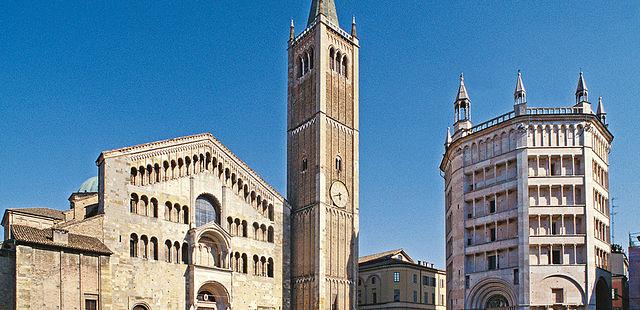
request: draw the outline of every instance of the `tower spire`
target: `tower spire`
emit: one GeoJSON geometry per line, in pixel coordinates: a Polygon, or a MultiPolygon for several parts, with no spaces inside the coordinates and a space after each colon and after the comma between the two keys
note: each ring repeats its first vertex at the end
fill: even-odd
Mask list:
{"type": "Polygon", "coordinates": [[[470,121],[470,100],[464,81],[464,76],[462,72],[460,75],[460,82],[456,99],[454,103],[455,117],[455,121],[454,132],[458,133],[463,126],[465,129],[469,129],[471,124],[470,121]],[[458,124],[464,124],[462,127],[458,124]]]}
{"type": "Polygon", "coordinates": [[[357,34],[356,19],[356,18],[354,14],[352,18],[352,22],[351,35],[356,38],[357,38],[357,34]]]}
{"type": "Polygon", "coordinates": [[[514,92],[514,111],[517,116],[526,114],[526,105],[527,101],[526,96],[526,92],[522,78],[521,70],[518,70],[516,86],[514,92]]]}
{"type": "Polygon", "coordinates": [[[602,101],[602,97],[600,96],[598,99],[597,115],[598,117],[602,122],[602,123],[606,125],[606,112],[602,101]]]}
{"type": "Polygon", "coordinates": [[[576,95],[576,102],[577,104],[583,102],[588,102],[588,89],[582,71],[580,71],[578,84],[577,87],[575,95],[576,95]]]}
{"type": "Polygon", "coordinates": [[[464,99],[468,100],[470,99],[467,92],[464,82],[464,76],[462,72],[460,75],[460,83],[457,96],[456,97],[456,103],[457,101],[466,100],[464,99]]]}
{"type": "Polygon", "coordinates": [[[290,28],[290,36],[289,41],[292,42],[294,41],[295,37],[295,28],[294,21],[295,20],[291,19],[290,28]]]}
{"type": "Polygon", "coordinates": [[[316,19],[319,15],[323,15],[328,18],[329,21],[339,27],[338,17],[337,16],[337,12],[334,0],[312,0],[311,8],[308,21],[308,26],[310,26],[316,19]]]}
{"type": "Polygon", "coordinates": [[[526,91],[523,83],[521,71],[519,70],[518,70],[516,87],[514,93],[514,99],[516,100],[516,104],[526,102],[526,91]]]}

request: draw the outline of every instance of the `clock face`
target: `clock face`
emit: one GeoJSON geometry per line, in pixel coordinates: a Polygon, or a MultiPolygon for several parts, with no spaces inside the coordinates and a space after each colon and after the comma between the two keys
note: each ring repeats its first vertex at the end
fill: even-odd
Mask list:
{"type": "Polygon", "coordinates": [[[336,206],[340,208],[344,208],[347,206],[349,199],[349,194],[347,188],[344,183],[343,183],[339,181],[335,181],[332,185],[330,189],[330,193],[332,201],[336,206]]]}

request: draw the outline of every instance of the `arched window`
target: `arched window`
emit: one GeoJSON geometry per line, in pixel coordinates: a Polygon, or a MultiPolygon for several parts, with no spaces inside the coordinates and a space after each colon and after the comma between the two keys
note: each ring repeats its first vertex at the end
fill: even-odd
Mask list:
{"type": "Polygon", "coordinates": [[[267,232],[267,228],[264,224],[260,226],[261,235],[260,237],[260,241],[265,241],[268,239],[266,238],[267,232]]]}
{"type": "Polygon", "coordinates": [[[183,243],[182,246],[182,262],[185,264],[189,264],[189,255],[188,250],[189,248],[187,243],[183,243]]]}
{"type": "Polygon", "coordinates": [[[248,223],[246,221],[242,221],[242,237],[248,237],[247,231],[247,227],[248,223]]]}
{"type": "Polygon", "coordinates": [[[154,260],[158,260],[158,243],[157,238],[153,237],[150,240],[151,247],[150,250],[150,258],[154,260]]]}
{"type": "Polygon", "coordinates": [[[131,193],[130,206],[130,213],[137,213],[137,210],[138,198],[137,194],[133,193],[132,195],[131,193]]]}
{"type": "Polygon", "coordinates": [[[197,155],[193,155],[193,173],[196,174],[198,173],[200,169],[199,168],[199,160],[197,155]]]}
{"type": "Polygon", "coordinates": [[[339,50],[336,54],[335,59],[335,71],[339,73],[340,75],[341,71],[341,63],[342,55],[340,51],[339,50]]]}
{"type": "Polygon", "coordinates": [[[163,171],[164,181],[167,181],[170,177],[169,170],[170,166],[168,161],[164,161],[163,164],[163,171]]]}
{"type": "Polygon", "coordinates": [[[138,175],[137,169],[134,167],[132,167],[131,170],[131,179],[130,181],[131,185],[136,185],[137,173],[138,175]]]}
{"type": "Polygon", "coordinates": [[[330,63],[330,68],[331,70],[335,70],[335,49],[333,48],[331,48],[329,53],[330,63]]]}
{"type": "Polygon", "coordinates": [[[343,76],[348,77],[348,61],[346,55],[342,60],[342,68],[341,72],[343,76]]]}
{"type": "Polygon", "coordinates": [[[172,244],[170,240],[166,240],[165,245],[165,261],[170,263],[172,258],[171,247],[172,249],[172,244]]]}
{"type": "Polygon", "coordinates": [[[173,260],[176,264],[179,264],[180,262],[180,243],[176,241],[173,247],[174,247],[173,260]]]}
{"type": "Polygon", "coordinates": [[[268,229],[268,234],[267,241],[271,243],[275,242],[274,241],[274,231],[273,227],[270,226],[268,229]]]}
{"type": "Polygon", "coordinates": [[[255,240],[259,240],[259,234],[260,228],[258,223],[254,222],[253,225],[254,234],[254,238],[255,240]]]}
{"type": "Polygon", "coordinates": [[[146,181],[145,174],[145,168],[142,166],[141,166],[138,168],[139,172],[138,172],[140,180],[139,185],[145,185],[145,179],[146,181]]]}
{"type": "Polygon", "coordinates": [[[338,172],[342,171],[342,159],[338,154],[335,159],[335,168],[338,172]]]}
{"type": "Polygon", "coordinates": [[[168,221],[170,221],[171,220],[172,204],[170,201],[167,201],[165,204],[165,208],[164,219],[168,221]]]}
{"type": "Polygon", "coordinates": [[[269,204],[268,209],[268,217],[270,221],[274,221],[274,206],[271,204],[269,204]]]}
{"type": "Polygon", "coordinates": [[[241,272],[245,274],[249,273],[248,272],[248,261],[247,254],[242,254],[242,268],[241,272]]]}
{"type": "Polygon", "coordinates": [[[205,158],[205,168],[207,171],[211,170],[211,163],[212,161],[211,154],[207,152],[205,158]]]}
{"type": "Polygon", "coordinates": [[[306,52],[305,55],[305,68],[304,72],[305,74],[309,72],[310,70],[310,57],[309,52],[306,52]]]}
{"type": "Polygon", "coordinates": [[[149,184],[153,184],[155,179],[153,176],[153,168],[151,164],[148,164],[146,168],[146,173],[147,173],[146,177],[148,185],[149,184]]]}
{"type": "Polygon", "coordinates": [[[140,239],[142,242],[142,258],[147,259],[148,259],[149,247],[148,239],[146,235],[142,235],[140,239]]]}
{"type": "Polygon", "coordinates": [[[148,200],[147,196],[143,195],[142,197],[141,195],[139,206],[137,211],[138,211],[137,213],[141,215],[145,215],[147,216],[149,215],[148,206],[148,200]]]}
{"type": "Polygon", "coordinates": [[[230,233],[235,236],[240,236],[241,232],[241,223],[240,219],[235,219],[235,223],[233,231],[230,233]]]}
{"type": "Polygon", "coordinates": [[[259,275],[260,275],[259,261],[259,257],[256,255],[253,256],[253,261],[254,275],[258,276],[259,275]]]}
{"type": "Polygon", "coordinates": [[[190,175],[191,173],[191,168],[190,170],[191,164],[191,160],[189,156],[188,155],[185,159],[186,175],[190,175]]]}
{"type": "Polygon", "coordinates": [[[227,222],[228,226],[227,231],[230,235],[231,234],[233,226],[234,221],[232,217],[228,217],[227,222]]]}
{"type": "Polygon", "coordinates": [[[263,277],[267,275],[267,271],[266,266],[267,261],[265,257],[261,257],[260,262],[260,275],[263,276],[263,277]]]}
{"type": "Polygon", "coordinates": [[[178,161],[178,176],[181,177],[183,176],[183,170],[184,162],[182,158],[179,158],[178,161]]]}
{"type": "Polygon", "coordinates": [[[272,258],[269,258],[267,264],[267,276],[271,278],[275,277],[274,276],[274,263],[272,258]]]}
{"type": "Polygon", "coordinates": [[[302,159],[301,172],[306,172],[308,168],[308,165],[307,158],[304,158],[302,159]]]}
{"type": "Polygon", "coordinates": [[[172,179],[176,178],[176,169],[177,165],[175,160],[172,160],[171,163],[171,174],[170,178],[172,179]]]}
{"type": "Polygon", "coordinates": [[[172,209],[172,211],[171,218],[173,222],[179,223],[181,219],[180,218],[181,208],[180,204],[176,203],[175,203],[172,209]]]}
{"type": "Polygon", "coordinates": [[[152,198],[151,201],[151,207],[152,211],[151,214],[154,218],[158,218],[158,201],[154,198],[152,198]]]}
{"type": "Polygon", "coordinates": [[[155,182],[159,182],[161,181],[160,174],[160,168],[159,164],[156,163],[154,166],[155,182]]]}
{"type": "Polygon", "coordinates": [[[302,57],[298,57],[297,64],[297,77],[299,78],[303,76],[304,72],[303,61],[302,57]]]}
{"type": "Polygon", "coordinates": [[[137,257],[138,255],[138,236],[134,233],[130,235],[130,257],[137,257]]]}
{"type": "Polygon", "coordinates": [[[195,212],[196,218],[196,226],[201,226],[213,222],[220,224],[220,205],[218,201],[215,197],[208,195],[200,195],[196,200],[196,208],[195,212]]]}
{"type": "Polygon", "coordinates": [[[182,207],[182,211],[183,223],[185,224],[189,224],[190,220],[189,217],[189,213],[188,208],[186,205],[182,207]]]}

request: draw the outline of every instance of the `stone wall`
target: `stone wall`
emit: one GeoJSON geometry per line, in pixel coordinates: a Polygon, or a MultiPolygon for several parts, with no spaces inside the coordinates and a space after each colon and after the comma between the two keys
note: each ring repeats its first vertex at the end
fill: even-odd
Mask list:
{"type": "Polygon", "coordinates": [[[13,251],[5,250],[0,250],[0,283],[2,283],[0,286],[0,294],[1,298],[0,303],[0,310],[11,310],[15,309],[15,254],[13,251]]]}
{"type": "Polygon", "coordinates": [[[202,283],[190,283],[193,270],[199,273],[202,268],[192,269],[181,261],[166,262],[165,241],[178,242],[182,246],[191,245],[190,234],[196,230],[196,220],[195,200],[202,194],[212,197],[220,204],[220,227],[231,235],[229,252],[246,253],[249,259],[247,274],[220,269],[210,269],[211,276],[205,280],[221,283],[229,294],[232,308],[241,309],[282,309],[283,302],[288,294],[283,291],[284,275],[288,275],[288,249],[282,248],[288,235],[288,212],[284,212],[284,201],[278,197],[271,197],[270,202],[274,204],[274,217],[273,222],[251,201],[251,197],[245,197],[240,189],[215,168],[211,171],[205,170],[186,176],[179,176],[151,184],[131,184],[131,167],[147,165],[141,162],[131,163],[124,157],[105,158],[100,167],[104,179],[101,206],[105,212],[103,219],[104,242],[115,254],[111,257],[112,303],[114,309],[131,308],[138,304],[145,304],[154,309],[187,309],[191,304],[191,296],[196,293],[189,288],[202,283]],[[158,241],[158,260],[143,257],[141,249],[137,257],[130,257],[130,238],[133,233],[141,240],[143,236],[150,240],[154,236],[158,241]],[[131,213],[130,198],[134,193],[139,197],[155,198],[158,202],[158,218],[141,212],[131,213]],[[189,208],[189,223],[177,222],[165,218],[165,205],[166,201],[189,208]],[[257,276],[253,274],[253,255],[274,259],[273,277],[257,276]],[[274,229],[274,242],[255,240],[252,226],[254,222],[274,229]],[[236,236],[227,223],[228,218],[244,220],[248,223],[248,237],[236,236]],[[230,281],[216,280],[217,275],[224,279],[230,274],[230,281]]]}
{"type": "Polygon", "coordinates": [[[76,253],[67,253],[63,251],[47,249],[40,249],[19,245],[15,252],[17,264],[16,273],[16,309],[83,309],[86,297],[101,299],[102,288],[106,284],[102,276],[102,265],[99,261],[107,258],[76,253]]]}

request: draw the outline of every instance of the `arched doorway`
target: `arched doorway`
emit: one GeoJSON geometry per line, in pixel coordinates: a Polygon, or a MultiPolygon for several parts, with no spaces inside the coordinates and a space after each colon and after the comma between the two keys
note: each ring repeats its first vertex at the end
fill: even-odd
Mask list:
{"type": "Polygon", "coordinates": [[[509,307],[509,303],[507,299],[507,298],[502,295],[498,294],[492,296],[487,300],[485,308],[488,309],[502,309],[507,308],[509,307]]]}
{"type": "Polygon", "coordinates": [[[466,309],[509,309],[518,304],[514,288],[510,283],[498,278],[486,278],[475,283],[471,288],[469,292],[469,296],[465,306],[466,309]]]}
{"type": "Polygon", "coordinates": [[[611,292],[608,285],[604,278],[600,278],[596,285],[596,308],[600,310],[607,310],[611,309],[612,305],[611,300],[611,292]]]}
{"type": "Polygon", "coordinates": [[[205,283],[201,286],[197,293],[196,298],[196,310],[226,310],[230,309],[230,304],[228,292],[224,286],[217,282],[213,281],[205,283]]]}
{"type": "Polygon", "coordinates": [[[141,304],[139,304],[135,306],[134,305],[133,310],[148,310],[150,309],[146,306],[141,304]]]}

